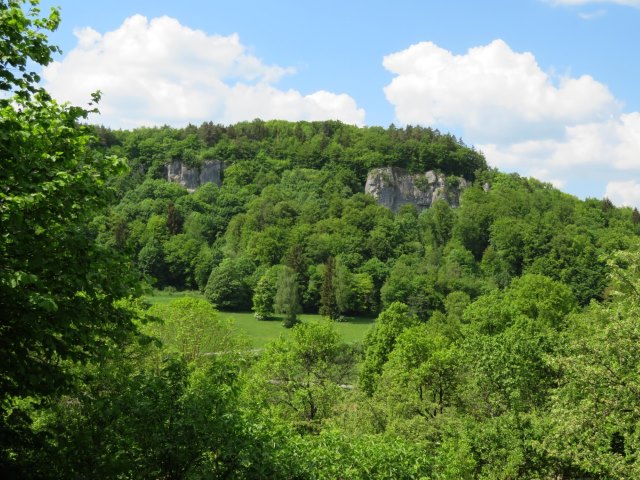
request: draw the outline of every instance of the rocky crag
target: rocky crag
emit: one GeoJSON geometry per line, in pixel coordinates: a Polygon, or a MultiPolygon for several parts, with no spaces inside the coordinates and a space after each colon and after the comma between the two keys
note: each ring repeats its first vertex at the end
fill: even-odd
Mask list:
{"type": "Polygon", "coordinates": [[[204,160],[200,166],[189,166],[178,160],[176,160],[166,165],[166,177],[167,181],[181,184],[191,193],[202,184],[209,183],[214,183],[219,186],[222,184],[223,172],[227,166],[221,160],[204,160]]]}
{"type": "Polygon", "coordinates": [[[431,171],[419,174],[409,174],[406,170],[396,167],[376,168],[368,173],[364,192],[376,198],[379,203],[395,212],[404,205],[409,204],[415,205],[419,211],[428,208],[437,200],[444,200],[453,207],[459,207],[461,192],[471,184],[462,177],[447,177],[442,174],[431,171]]]}

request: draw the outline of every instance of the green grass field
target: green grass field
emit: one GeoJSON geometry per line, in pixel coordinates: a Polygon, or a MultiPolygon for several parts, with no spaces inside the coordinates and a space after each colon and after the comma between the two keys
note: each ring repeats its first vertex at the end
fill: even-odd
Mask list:
{"type": "MultiPolygon", "coordinates": [[[[263,321],[256,320],[252,312],[232,312],[220,311],[219,314],[224,318],[229,318],[233,319],[235,327],[239,333],[247,337],[253,348],[262,348],[265,344],[281,335],[288,335],[289,330],[282,326],[282,320],[277,318],[273,320],[263,321]]],[[[362,341],[367,332],[374,322],[373,318],[357,318],[347,317],[345,322],[335,322],[336,328],[345,342],[350,343],[362,341]]],[[[176,292],[156,291],[151,295],[146,296],[145,300],[152,305],[168,303],[178,298],[185,296],[203,297],[199,292],[176,292]]],[[[308,314],[302,314],[299,318],[304,322],[314,322],[325,321],[320,315],[308,314]]]]}

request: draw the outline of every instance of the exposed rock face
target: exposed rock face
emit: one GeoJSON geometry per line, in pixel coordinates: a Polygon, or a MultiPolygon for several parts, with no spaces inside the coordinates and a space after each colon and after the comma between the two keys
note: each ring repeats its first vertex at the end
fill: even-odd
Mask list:
{"type": "Polygon", "coordinates": [[[206,183],[214,183],[219,186],[222,184],[222,178],[224,170],[226,166],[221,160],[204,160],[201,166],[192,167],[184,164],[183,162],[176,160],[166,165],[167,181],[181,184],[191,193],[199,186],[206,183]]]}
{"type": "Polygon", "coordinates": [[[377,199],[378,203],[396,212],[402,205],[413,204],[420,210],[429,208],[435,200],[444,199],[453,207],[459,206],[461,193],[470,183],[462,177],[458,177],[455,182],[447,181],[445,176],[431,171],[421,174],[410,174],[403,169],[395,167],[386,167],[372,170],[368,174],[365,187],[365,193],[372,195],[377,199]]]}

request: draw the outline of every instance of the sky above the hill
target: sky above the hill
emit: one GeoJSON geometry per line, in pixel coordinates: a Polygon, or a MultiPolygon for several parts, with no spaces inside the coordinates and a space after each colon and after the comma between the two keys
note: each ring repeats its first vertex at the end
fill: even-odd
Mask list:
{"type": "Polygon", "coordinates": [[[56,4],[61,7],[62,23],[50,40],[64,51],[42,72],[43,84],[57,99],[81,105],[89,103],[91,91],[102,90],[101,115],[91,120],[116,129],[167,124],[178,127],[209,121],[226,124],[255,118],[297,120],[337,119],[360,126],[423,125],[450,132],[484,153],[489,164],[501,170],[539,178],[581,198],[606,196],[619,205],[640,206],[640,23],[640,0],[385,0],[326,0],[321,2],[245,0],[111,0],[104,2],[80,0],[41,1],[43,11],[56,4]]]}

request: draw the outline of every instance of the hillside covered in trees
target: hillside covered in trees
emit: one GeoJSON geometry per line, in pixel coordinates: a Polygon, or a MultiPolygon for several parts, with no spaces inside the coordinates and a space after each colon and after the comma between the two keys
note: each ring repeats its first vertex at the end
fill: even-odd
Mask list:
{"type": "Polygon", "coordinates": [[[226,126],[210,124],[117,131],[85,124],[89,111],[55,102],[38,86],[27,62],[48,63],[54,50],[41,32],[56,28],[58,16],[38,18],[23,11],[21,2],[3,2],[0,75],[2,136],[0,165],[0,468],[6,478],[52,478],[502,479],[637,478],[640,474],[640,362],[638,316],[640,305],[640,212],[615,206],[606,199],[579,200],[539,181],[489,169],[482,154],[452,136],[423,127],[355,127],[336,122],[253,121],[226,126]],[[422,211],[407,204],[394,213],[363,192],[369,170],[397,166],[412,173],[439,172],[453,188],[463,178],[468,182],[455,209],[442,199],[422,211]],[[283,335],[263,349],[251,349],[223,312],[253,310],[256,323],[284,317],[283,335]],[[212,160],[220,162],[221,178],[192,189],[166,179],[168,164],[179,164],[194,169],[212,160]],[[334,324],[352,316],[377,318],[362,342],[343,343],[334,324]],[[148,305],[141,294],[154,287],[201,292],[166,304],[148,305]],[[322,314],[323,322],[298,322],[299,312],[322,314]]]}
{"type": "Polygon", "coordinates": [[[255,121],[226,127],[205,124],[184,129],[161,128],[119,132],[98,128],[100,153],[128,158],[131,173],[117,181],[119,201],[108,214],[93,220],[100,231],[99,241],[129,253],[155,286],[202,290],[219,309],[251,310],[254,298],[276,290],[277,276],[288,270],[295,275],[302,308],[313,313],[333,302],[332,316],[377,314],[396,300],[405,303],[424,320],[444,307],[446,296],[458,292],[474,299],[497,288],[503,288],[522,274],[539,274],[568,285],[581,306],[603,298],[607,281],[603,254],[628,248],[640,229],[638,211],[616,208],[607,200],[579,200],[538,181],[488,169],[482,155],[451,136],[420,127],[360,128],[332,122],[255,121]],[[407,204],[394,214],[363,191],[367,171],[380,166],[398,166],[412,172],[439,171],[453,181],[462,176],[473,184],[463,191],[460,208],[453,208],[442,199],[423,212],[407,204]],[[182,185],[166,182],[168,164],[178,161],[195,168],[207,158],[225,162],[221,185],[206,183],[190,193],[182,185]]]}

